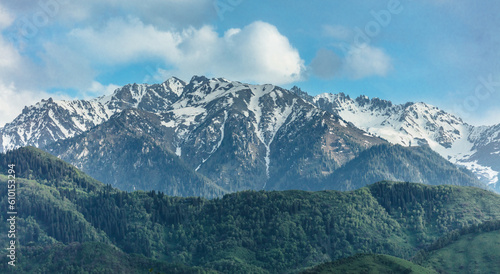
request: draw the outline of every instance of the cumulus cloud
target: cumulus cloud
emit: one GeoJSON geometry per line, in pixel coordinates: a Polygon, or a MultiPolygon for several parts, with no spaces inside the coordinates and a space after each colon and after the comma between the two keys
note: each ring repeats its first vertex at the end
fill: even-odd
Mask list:
{"type": "Polygon", "coordinates": [[[117,65],[142,60],[146,58],[158,57],[167,58],[178,54],[176,47],[182,40],[181,33],[162,31],[151,25],[146,25],[137,18],[115,18],[108,21],[104,27],[97,29],[90,27],[73,29],[68,35],[69,39],[63,43],[68,45],[80,55],[83,55],[98,63],[104,63],[110,65],[117,65]]]}
{"type": "Polygon", "coordinates": [[[168,73],[182,77],[189,77],[195,74],[202,74],[225,77],[245,81],[264,83],[284,84],[300,80],[304,70],[304,62],[300,57],[299,52],[292,46],[287,38],[281,34],[275,26],[264,22],[257,21],[241,29],[230,29],[221,36],[210,26],[204,26],[200,28],[191,27],[182,31],[165,31],[146,24],[136,18],[116,19],[109,21],[107,25],[99,29],[89,27],[84,29],[75,29],[69,34],[70,44],[77,49],[78,55],[85,55],[95,62],[107,65],[135,62],[147,59],[161,59],[165,66],[171,67],[168,73]]]}
{"type": "Polygon", "coordinates": [[[95,98],[102,95],[108,95],[113,94],[113,93],[116,89],[120,88],[120,86],[112,84],[107,85],[103,85],[103,84],[97,81],[93,81],[89,89],[85,91],[84,95],[84,99],[90,99],[95,98]]]}
{"type": "MultiPolygon", "coordinates": [[[[301,80],[305,69],[304,62],[300,57],[298,50],[292,47],[288,39],[280,33],[276,27],[270,24],[258,21],[251,24],[240,30],[236,29],[229,30],[214,44],[219,46],[216,50],[218,52],[210,62],[207,72],[210,71],[216,75],[220,75],[231,79],[239,79],[243,81],[262,83],[285,84],[301,80]]],[[[194,62],[188,69],[193,69],[196,65],[194,62]]]]}
{"type": "Polygon", "coordinates": [[[207,23],[218,17],[212,0],[152,0],[147,3],[138,0],[124,1],[113,0],[107,1],[90,0],[86,1],[49,0],[40,1],[19,0],[0,2],[0,101],[0,126],[17,116],[24,106],[48,97],[63,98],[63,93],[51,92],[60,89],[78,90],[78,98],[87,98],[111,93],[117,86],[109,83],[103,84],[96,80],[104,74],[112,74],[123,68],[155,64],[155,69],[150,68],[145,80],[158,82],[172,76],[188,79],[195,74],[221,77],[256,83],[285,84],[301,80],[305,69],[304,62],[289,40],[273,25],[258,21],[241,28],[227,30],[223,35],[207,23]]]}

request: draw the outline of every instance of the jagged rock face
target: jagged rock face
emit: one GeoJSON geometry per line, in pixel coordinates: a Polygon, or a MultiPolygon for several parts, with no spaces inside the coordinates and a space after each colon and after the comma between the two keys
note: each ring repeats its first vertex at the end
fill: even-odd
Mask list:
{"type": "MultiPolygon", "coordinates": [[[[136,111],[129,110],[116,114],[107,121],[79,137],[56,143],[48,147],[50,152],[75,165],[100,180],[124,188],[120,181],[133,177],[135,173],[140,172],[142,162],[151,162],[143,153],[154,149],[144,144],[150,143],[161,149],[167,158],[207,178],[223,193],[246,189],[288,189],[292,186],[300,184],[301,178],[308,177],[318,178],[329,174],[335,169],[352,159],[363,150],[386,141],[369,135],[347,123],[338,116],[321,110],[287,90],[271,85],[260,86],[243,84],[222,79],[208,79],[204,77],[193,77],[178,96],[169,95],[172,101],[153,111],[140,105],[145,101],[147,86],[128,85],[113,94],[114,102],[127,103],[129,107],[138,107],[136,111]],[[115,156],[109,164],[104,160],[115,154],[129,155],[126,150],[127,146],[141,148],[136,150],[141,160],[116,163],[120,158],[115,156]],[[128,165],[129,169],[120,171],[125,177],[113,176],[109,171],[120,167],[128,165]],[[98,166],[112,166],[106,171],[98,166]],[[133,96],[142,98],[141,102],[133,96]]],[[[148,188],[148,185],[126,185],[127,191],[133,187],[148,188]]],[[[164,164],[155,168],[170,170],[172,165],[164,164]]],[[[154,182],[154,188],[158,189],[159,182],[154,182]]],[[[176,179],[170,179],[175,181],[183,179],[181,175],[176,179]]],[[[187,193],[168,192],[183,195],[187,193]]]]}
{"type": "Polygon", "coordinates": [[[157,190],[173,196],[192,196],[217,197],[224,194],[223,190],[195,172],[181,161],[177,155],[167,148],[168,129],[161,125],[161,118],[156,114],[136,109],[127,109],[114,115],[107,121],[89,131],[75,137],[53,143],[44,149],[72,164],[101,181],[127,191],[142,190],[157,190]]]}
{"type": "MultiPolygon", "coordinates": [[[[219,78],[210,79],[194,76],[188,84],[174,77],[159,85],[127,85],[117,90],[111,95],[87,101],[44,101],[27,109],[11,123],[0,129],[3,150],[26,145],[38,146],[67,161],[99,180],[125,190],[160,190],[170,195],[215,197],[228,192],[249,189],[323,189],[324,179],[335,175],[335,171],[357,157],[362,152],[376,145],[388,143],[375,135],[383,137],[394,143],[428,143],[432,148],[454,146],[468,127],[459,120],[424,104],[410,104],[395,106],[387,101],[363,97],[353,100],[343,94],[312,97],[296,89],[290,91],[271,85],[250,85],[219,78]]],[[[429,181],[425,170],[415,166],[415,173],[429,181]]],[[[476,139],[485,134],[486,130],[477,130],[476,139]]]]}
{"type": "Polygon", "coordinates": [[[83,100],[66,101],[44,100],[34,106],[26,107],[20,115],[13,121],[0,130],[0,152],[13,149],[22,146],[32,145],[38,147],[43,147],[55,141],[72,137],[80,134],[106,121],[114,114],[130,108],[136,108],[152,112],[161,112],[179,98],[186,83],[176,78],[172,78],[161,84],[149,85],[144,84],[140,85],[134,84],[125,86],[115,91],[113,95],[101,97],[87,101],[83,100]]]}
{"type": "Polygon", "coordinates": [[[363,96],[353,99],[343,93],[337,94],[323,94],[313,97],[304,95],[300,89],[294,88],[292,90],[321,109],[334,113],[363,130],[380,137],[394,144],[405,146],[414,146],[427,145],[444,157],[452,162],[466,167],[477,175],[483,181],[490,184],[500,192],[500,184],[497,184],[500,170],[500,148],[499,141],[500,125],[488,127],[475,127],[464,122],[460,119],[433,106],[423,103],[407,103],[403,105],[394,105],[389,101],[363,96]]]}
{"type": "Polygon", "coordinates": [[[90,101],[79,100],[71,101],[56,101],[50,100],[43,100],[35,105],[25,108],[22,113],[12,122],[7,124],[0,132],[1,144],[0,151],[2,152],[22,146],[30,145],[39,147],[43,147],[59,139],[63,139],[77,135],[106,120],[112,115],[112,111],[96,100],[90,101]]]}

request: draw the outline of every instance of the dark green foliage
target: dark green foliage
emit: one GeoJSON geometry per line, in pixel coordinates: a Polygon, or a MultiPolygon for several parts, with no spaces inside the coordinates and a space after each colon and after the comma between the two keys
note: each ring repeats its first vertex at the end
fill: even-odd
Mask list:
{"type": "Polygon", "coordinates": [[[83,171],[97,179],[126,191],[143,190],[159,190],[173,196],[200,196],[209,197],[221,196],[225,191],[198,174],[169,149],[167,145],[161,141],[159,137],[168,134],[160,124],[159,117],[154,114],[135,109],[128,109],[110,119],[94,129],[77,136],[59,141],[44,148],[54,155],[58,155],[67,162],[79,163],[83,171]]]}
{"type": "Polygon", "coordinates": [[[454,255],[452,250],[459,250],[464,248],[456,248],[456,246],[465,245],[470,250],[465,251],[466,250],[459,251],[460,255],[458,256],[468,256],[470,260],[482,260],[477,256],[481,256],[484,254],[476,254],[483,249],[487,254],[487,256],[495,256],[499,258],[492,260],[487,260],[493,263],[498,262],[495,266],[500,268],[500,220],[490,221],[479,224],[468,226],[461,229],[454,230],[440,238],[424,249],[418,252],[412,259],[413,262],[420,264],[429,265],[433,263],[434,267],[441,268],[443,265],[435,263],[437,257],[454,255]],[[493,248],[484,248],[490,244],[493,248]],[[478,248],[478,250],[474,250],[474,246],[478,248]]]}
{"type": "Polygon", "coordinates": [[[129,274],[142,273],[177,273],[182,274],[186,273],[199,274],[217,272],[196,267],[189,267],[178,264],[171,264],[147,258],[141,255],[133,254],[127,254],[114,247],[102,243],[92,242],[85,243],[73,243],[68,245],[56,244],[43,247],[24,247],[19,252],[18,264],[14,267],[8,266],[3,257],[0,267],[0,272],[5,273],[112,273],[129,274]]]}
{"type": "Polygon", "coordinates": [[[322,264],[306,271],[302,272],[304,274],[317,274],[340,273],[346,274],[369,273],[377,274],[378,273],[406,273],[408,274],[413,273],[417,274],[434,273],[438,273],[431,269],[428,269],[405,260],[387,255],[372,254],[359,254],[354,256],[329,263],[322,264]]]}
{"type": "Polygon", "coordinates": [[[81,189],[88,192],[92,192],[102,188],[103,184],[88,176],[73,166],[62,161],[56,157],[39,149],[32,147],[23,147],[0,155],[0,174],[7,175],[8,164],[15,164],[15,168],[16,176],[22,178],[36,180],[46,185],[58,187],[68,187],[81,189]]]}
{"type": "MultiPolygon", "coordinates": [[[[431,186],[420,184],[383,182],[351,192],[325,191],[318,192],[288,191],[259,192],[248,191],[231,194],[215,199],[169,197],[157,191],[127,193],[99,184],[91,193],[72,180],[51,184],[45,179],[30,180],[19,179],[18,195],[19,247],[36,249],[57,243],[72,247],[72,242],[101,242],[129,254],[136,253],[155,260],[211,269],[226,273],[279,273],[302,269],[321,263],[351,256],[360,253],[383,253],[407,259],[415,255],[419,248],[426,246],[451,231],[493,220],[500,220],[500,196],[482,189],[451,186],[431,186]]],[[[82,261],[68,252],[55,256],[53,263],[59,267],[79,265],[82,261]]],[[[7,204],[6,175],[0,175],[0,204],[7,204]]],[[[26,154],[23,159],[28,159],[38,152],[34,149],[17,151],[26,154]]],[[[7,231],[7,222],[0,222],[0,230],[7,231]]],[[[6,242],[6,234],[0,234],[0,242],[6,242]]],[[[54,159],[54,165],[62,165],[61,161],[54,159]]],[[[3,211],[1,218],[6,219],[3,211]]]]}
{"type": "Polygon", "coordinates": [[[444,237],[441,241],[437,241],[433,248],[437,245],[446,244],[440,248],[424,253],[424,257],[420,257],[419,263],[426,267],[432,268],[441,273],[498,273],[500,269],[500,230],[496,230],[470,233],[459,235],[462,232],[456,232],[451,235],[444,237]]]}

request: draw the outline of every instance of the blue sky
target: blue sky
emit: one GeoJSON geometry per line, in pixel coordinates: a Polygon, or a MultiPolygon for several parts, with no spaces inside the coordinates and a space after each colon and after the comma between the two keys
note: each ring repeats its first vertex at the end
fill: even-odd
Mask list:
{"type": "Polygon", "coordinates": [[[272,83],[288,88],[296,85],[313,95],[325,92],[343,92],[353,97],[364,95],[391,100],[396,103],[423,101],[453,113],[475,125],[500,123],[500,31],[500,5],[497,1],[435,0],[334,1],[314,0],[305,1],[215,0],[174,0],[124,1],[19,0],[0,2],[0,126],[16,117],[25,105],[50,97],[61,99],[88,98],[110,93],[117,87],[133,82],[159,83],[174,75],[188,81],[192,75],[205,75],[252,83],[272,83]]]}

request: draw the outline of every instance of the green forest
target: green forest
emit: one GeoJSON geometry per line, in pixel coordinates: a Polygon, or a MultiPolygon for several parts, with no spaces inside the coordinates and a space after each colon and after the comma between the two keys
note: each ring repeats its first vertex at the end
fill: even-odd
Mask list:
{"type": "MultiPolygon", "coordinates": [[[[17,235],[19,255],[15,271],[51,273],[56,269],[77,273],[117,273],[126,267],[134,273],[202,273],[207,272],[236,273],[276,273],[305,271],[316,265],[360,254],[383,254],[409,260],[418,256],[418,262],[423,264],[432,252],[453,243],[461,234],[483,231],[488,224],[491,232],[497,229],[494,222],[500,219],[500,196],[484,189],[446,185],[434,186],[404,182],[380,182],[349,192],[331,191],[308,192],[304,191],[247,191],[230,194],[214,199],[169,197],[160,192],[124,192],[102,184],[79,171],[72,166],[40,150],[31,147],[0,154],[0,204],[7,206],[7,165],[15,163],[17,191],[18,230],[17,235]]],[[[7,264],[7,257],[3,253],[0,272],[13,271],[7,264]]],[[[7,233],[0,235],[0,242],[7,246],[7,233]]],[[[2,231],[8,231],[8,223],[4,221],[0,225],[2,231]]],[[[1,210],[2,220],[8,219],[6,211],[1,210]]]]}

